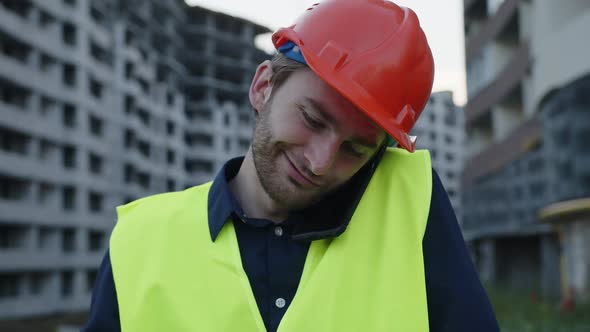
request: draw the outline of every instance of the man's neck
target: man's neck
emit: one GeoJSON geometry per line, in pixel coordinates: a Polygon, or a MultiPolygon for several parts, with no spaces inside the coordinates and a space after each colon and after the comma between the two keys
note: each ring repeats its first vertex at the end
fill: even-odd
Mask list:
{"type": "Polygon", "coordinates": [[[241,166],[237,174],[229,183],[229,187],[232,193],[237,200],[243,210],[248,217],[253,218],[266,219],[278,223],[286,220],[288,213],[285,209],[281,208],[267,193],[262,186],[254,165],[251,148],[247,153],[241,166]]]}

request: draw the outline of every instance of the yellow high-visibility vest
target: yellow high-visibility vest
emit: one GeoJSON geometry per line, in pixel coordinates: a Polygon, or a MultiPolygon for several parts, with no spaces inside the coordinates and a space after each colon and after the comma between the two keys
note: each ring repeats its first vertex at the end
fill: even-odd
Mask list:
{"type": "MultiPolygon", "coordinates": [[[[278,328],[279,332],[338,331],[393,331],[408,332],[429,331],[422,247],[422,241],[429,212],[432,184],[430,157],[426,151],[418,151],[412,154],[400,149],[388,148],[374,174],[345,232],[336,238],[312,241],[298,289],[278,328]]],[[[233,222],[227,222],[213,243],[209,232],[207,202],[211,182],[179,192],[155,195],[118,207],[118,222],[110,239],[110,256],[117,295],[122,332],[241,331],[266,331],[247,277],[243,269],[233,222]]]]}

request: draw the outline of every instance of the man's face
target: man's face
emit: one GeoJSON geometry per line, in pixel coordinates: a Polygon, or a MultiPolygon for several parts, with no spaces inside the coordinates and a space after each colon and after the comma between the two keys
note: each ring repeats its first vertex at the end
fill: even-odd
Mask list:
{"type": "Polygon", "coordinates": [[[293,73],[279,88],[274,90],[271,98],[266,98],[260,108],[252,144],[253,161],[262,187],[273,200],[288,210],[296,210],[301,209],[315,202],[347,181],[372,157],[384,139],[386,133],[361,113],[355,106],[329,86],[310,70],[300,70],[293,73]]]}

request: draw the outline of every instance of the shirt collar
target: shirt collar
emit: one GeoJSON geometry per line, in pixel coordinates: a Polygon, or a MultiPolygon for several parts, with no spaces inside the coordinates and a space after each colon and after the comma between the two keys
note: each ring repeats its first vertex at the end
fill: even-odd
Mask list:
{"type": "MultiPolygon", "coordinates": [[[[345,231],[375,167],[373,163],[368,163],[346,184],[320,202],[304,210],[291,212],[286,223],[292,226],[291,237],[296,240],[304,240],[308,241],[338,236],[345,231]]],[[[208,220],[211,239],[214,241],[227,221],[233,218],[237,218],[254,227],[262,227],[273,223],[268,220],[248,218],[230,190],[228,182],[236,176],[245,157],[238,157],[230,160],[220,169],[213,182],[208,195],[208,220]]]]}
{"type": "Polygon", "coordinates": [[[232,179],[237,173],[243,160],[243,157],[238,157],[230,160],[223,166],[216,176],[209,191],[208,198],[208,219],[210,234],[213,241],[215,240],[227,220],[234,214],[239,217],[243,217],[244,213],[234,196],[230,191],[228,181],[232,179]]]}

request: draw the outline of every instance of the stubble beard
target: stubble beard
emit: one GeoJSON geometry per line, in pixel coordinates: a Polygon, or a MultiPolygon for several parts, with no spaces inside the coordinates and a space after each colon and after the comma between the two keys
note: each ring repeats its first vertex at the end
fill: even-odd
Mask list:
{"type": "Polygon", "coordinates": [[[286,175],[279,172],[277,166],[279,158],[284,158],[283,154],[285,149],[286,144],[276,141],[270,124],[270,109],[266,107],[263,112],[259,114],[259,118],[256,124],[252,145],[252,152],[254,164],[260,184],[269,197],[281,207],[289,211],[300,210],[318,201],[325,195],[327,190],[323,188],[319,190],[306,190],[299,188],[297,184],[288,179],[286,175]]]}

